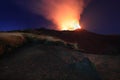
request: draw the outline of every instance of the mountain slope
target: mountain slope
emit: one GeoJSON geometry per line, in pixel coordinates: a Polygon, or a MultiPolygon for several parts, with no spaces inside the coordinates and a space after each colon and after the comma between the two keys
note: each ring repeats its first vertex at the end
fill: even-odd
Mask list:
{"type": "Polygon", "coordinates": [[[72,31],[57,31],[53,30],[41,29],[37,29],[35,30],[27,30],[24,32],[28,32],[36,34],[41,34],[53,36],[59,38],[68,42],[77,43],[80,49],[87,53],[104,54],[119,54],[120,52],[120,35],[101,35],[86,31],[87,30],[80,29],[82,30],[72,31]]]}

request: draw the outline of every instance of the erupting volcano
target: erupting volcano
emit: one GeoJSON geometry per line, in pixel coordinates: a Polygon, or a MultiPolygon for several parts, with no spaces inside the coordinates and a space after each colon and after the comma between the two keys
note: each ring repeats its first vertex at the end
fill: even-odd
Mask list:
{"type": "MultiPolygon", "coordinates": [[[[27,8],[34,13],[36,13],[36,14],[44,16],[44,17],[52,22],[54,22],[52,23],[56,25],[51,27],[51,28],[57,30],[72,30],[81,29],[80,22],[81,15],[85,7],[86,7],[90,0],[49,0],[51,1],[47,0],[37,0],[39,1],[34,0],[30,0],[29,3],[26,8],[27,8]]],[[[19,4],[23,6],[25,6],[25,3],[20,0],[18,1],[20,1],[19,4]]]]}
{"type": "Polygon", "coordinates": [[[47,19],[51,20],[57,27],[54,27],[54,29],[59,30],[72,30],[81,29],[81,27],[79,23],[80,19],[80,15],[82,14],[84,6],[85,6],[85,0],[50,0],[52,1],[48,3],[48,0],[43,0],[41,1],[41,5],[40,9],[43,11],[40,11],[40,14],[44,15],[47,19]]]}

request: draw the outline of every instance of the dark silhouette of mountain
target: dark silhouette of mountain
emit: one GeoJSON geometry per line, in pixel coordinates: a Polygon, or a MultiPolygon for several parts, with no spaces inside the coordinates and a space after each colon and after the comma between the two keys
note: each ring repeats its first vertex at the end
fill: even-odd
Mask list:
{"type": "Polygon", "coordinates": [[[62,31],[50,30],[46,29],[42,28],[44,29],[29,30],[25,30],[24,32],[27,32],[36,34],[40,34],[52,36],[59,38],[68,42],[77,43],[80,49],[85,52],[87,53],[104,54],[119,54],[120,52],[120,35],[102,35],[94,33],[88,31],[83,29],[72,31],[62,31]]]}

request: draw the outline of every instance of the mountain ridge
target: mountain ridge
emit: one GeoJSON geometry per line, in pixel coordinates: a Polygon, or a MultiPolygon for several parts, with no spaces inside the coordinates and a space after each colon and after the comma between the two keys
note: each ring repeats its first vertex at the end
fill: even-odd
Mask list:
{"type": "Polygon", "coordinates": [[[47,29],[42,28],[40,29],[36,29],[24,30],[21,32],[26,32],[35,34],[39,34],[53,36],[61,39],[68,42],[77,43],[79,47],[80,48],[87,53],[91,53],[104,54],[118,54],[120,51],[119,46],[120,48],[120,35],[104,35],[98,34],[91,32],[88,31],[83,29],[72,31],[59,31],[47,29]]]}

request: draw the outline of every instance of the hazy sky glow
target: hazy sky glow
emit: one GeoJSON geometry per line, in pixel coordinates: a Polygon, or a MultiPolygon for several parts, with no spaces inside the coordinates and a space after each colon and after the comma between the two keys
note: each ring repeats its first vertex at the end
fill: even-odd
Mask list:
{"type": "MultiPolygon", "coordinates": [[[[120,4],[119,6],[120,1],[118,0],[92,0],[90,4],[85,8],[83,13],[81,17],[81,21],[82,27],[93,32],[99,33],[102,34],[120,34],[120,8],[119,10],[120,4]]],[[[51,21],[47,19],[43,16],[38,14],[33,13],[25,8],[29,5],[28,1],[30,0],[20,0],[25,2],[26,6],[22,6],[22,7],[18,4],[20,3],[19,0],[0,0],[0,31],[20,29],[33,28],[47,27],[51,28],[51,26],[54,26],[51,21]]],[[[38,0],[34,0],[36,1],[38,0]]]]}

